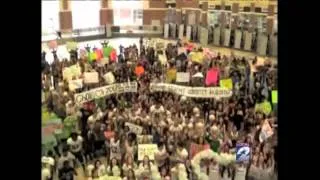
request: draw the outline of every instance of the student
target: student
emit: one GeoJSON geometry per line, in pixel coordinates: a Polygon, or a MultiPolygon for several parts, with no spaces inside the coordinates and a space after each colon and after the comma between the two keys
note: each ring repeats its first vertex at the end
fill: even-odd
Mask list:
{"type": "Polygon", "coordinates": [[[59,180],[74,180],[74,176],[77,176],[77,174],[76,170],[72,167],[70,167],[69,162],[70,161],[64,161],[63,163],[63,167],[59,170],[58,177],[59,175],[59,180]]]}
{"type": "Polygon", "coordinates": [[[129,169],[127,175],[122,179],[125,180],[137,180],[135,176],[135,173],[133,169],[129,169]]]}
{"type": "Polygon", "coordinates": [[[59,170],[63,168],[63,164],[66,160],[67,161],[69,162],[69,166],[73,168],[74,168],[74,166],[76,163],[76,159],[74,155],[70,152],[69,151],[68,147],[63,147],[62,154],[60,158],[58,159],[57,164],[57,169],[59,170]]]}
{"type": "Polygon", "coordinates": [[[84,171],[85,171],[85,162],[82,151],[83,151],[83,138],[79,135],[76,133],[72,133],[70,138],[68,138],[67,143],[69,147],[71,152],[80,162],[82,166],[84,171]]]}

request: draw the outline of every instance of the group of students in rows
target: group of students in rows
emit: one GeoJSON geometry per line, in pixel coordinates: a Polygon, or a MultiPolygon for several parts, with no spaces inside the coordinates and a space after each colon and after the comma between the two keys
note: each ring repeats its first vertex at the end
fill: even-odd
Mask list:
{"type": "MultiPolygon", "coordinates": [[[[249,62],[247,58],[240,59],[233,56],[218,56],[204,61],[208,65],[191,63],[189,59],[177,58],[177,48],[182,45],[180,41],[161,52],[157,51],[152,47],[148,47],[140,40],[140,55],[136,45],[120,50],[119,60],[101,67],[93,63],[89,64],[84,57],[73,56],[70,62],[55,60],[50,69],[48,65],[43,66],[43,76],[48,77],[53,76],[55,88],[51,88],[50,78],[44,78],[43,89],[46,93],[44,104],[50,112],[55,112],[62,120],[69,116],[74,116],[77,120],[77,126],[68,138],[60,140],[55,148],[46,152],[42,159],[43,165],[43,177],[50,179],[57,173],[60,180],[72,179],[78,174],[75,168],[80,163],[87,177],[97,179],[106,175],[111,176],[117,176],[127,180],[146,179],[179,179],[178,170],[182,164],[185,169],[188,179],[196,180],[201,178],[194,171],[190,149],[191,144],[208,145],[214,151],[218,153],[234,153],[237,143],[248,143],[252,151],[251,158],[247,163],[234,163],[221,165],[214,159],[200,161],[201,171],[206,173],[212,180],[227,179],[245,180],[243,179],[261,180],[274,179],[277,169],[276,156],[277,152],[276,131],[277,118],[274,112],[267,114],[254,109],[255,104],[270,99],[271,89],[276,88],[276,67],[268,63],[255,68],[256,60],[249,62]],[[220,69],[222,77],[228,77],[232,78],[234,86],[232,97],[225,99],[216,99],[190,98],[166,92],[150,92],[148,87],[151,82],[164,82],[166,70],[174,68],[193,74],[205,71],[213,66],[220,69]],[[67,82],[63,82],[62,68],[75,63],[79,63],[83,74],[88,66],[98,72],[100,76],[109,71],[113,72],[117,83],[136,80],[138,84],[138,91],[134,93],[115,94],[104,98],[84,103],[80,105],[74,102],[74,94],[106,84],[87,85],[73,93],[68,89],[67,82]],[[158,150],[153,157],[146,156],[138,158],[138,144],[157,144],[158,150]],[[267,119],[276,134],[264,141],[259,140],[262,123],[267,119]],[[169,60],[168,65],[160,65],[158,55],[162,53],[166,55],[169,60]],[[130,123],[143,128],[141,135],[135,132],[125,123],[130,123]],[[145,71],[140,75],[135,74],[135,66],[143,66],[145,71]],[[100,160],[103,156],[107,161],[100,160]],[[62,153],[58,148],[62,146],[62,153]]],[[[203,80],[189,82],[190,86],[204,85],[203,80]]]]}

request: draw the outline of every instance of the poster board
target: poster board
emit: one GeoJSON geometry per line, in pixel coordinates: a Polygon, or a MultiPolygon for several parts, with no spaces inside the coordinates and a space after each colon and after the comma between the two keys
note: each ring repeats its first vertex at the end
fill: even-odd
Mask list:
{"type": "Polygon", "coordinates": [[[98,83],[99,81],[99,77],[97,72],[85,72],[84,75],[84,82],[85,84],[98,83]]]}
{"type": "Polygon", "coordinates": [[[150,160],[154,160],[154,155],[158,150],[158,148],[156,144],[138,144],[138,160],[141,161],[142,161],[145,156],[148,156],[150,160]]]}
{"type": "Polygon", "coordinates": [[[185,83],[190,81],[190,73],[186,72],[188,73],[184,72],[177,72],[176,77],[177,75],[176,80],[176,82],[185,83]]]}

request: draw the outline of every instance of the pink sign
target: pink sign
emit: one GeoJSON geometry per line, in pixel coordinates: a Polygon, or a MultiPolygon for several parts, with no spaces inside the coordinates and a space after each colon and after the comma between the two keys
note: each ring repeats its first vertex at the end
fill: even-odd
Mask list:
{"type": "Polygon", "coordinates": [[[217,85],[218,83],[219,69],[217,68],[211,68],[211,69],[207,71],[205,83],[207,84],[205,85],[217,85]]]}

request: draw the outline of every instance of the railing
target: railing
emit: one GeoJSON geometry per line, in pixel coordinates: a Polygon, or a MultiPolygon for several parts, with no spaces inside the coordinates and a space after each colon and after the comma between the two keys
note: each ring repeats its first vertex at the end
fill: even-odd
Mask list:
{"type": "MultiPolygon", "coordinates": [[[[111,33],[107,32],[107,28],[111,27],[111,32],[113,34],[159,34],[159,35],[163,34],[163,27],[161,26],[144,25],[142,26],[123,26],[105,25],[107,26],[102,26],[90,28],[76,29],[68,31],[65,31],[61,32],[61,39],[79,38],[83,37],[98,36],[107,35],[107,33],[111,33]]],[[[42,42],[48,41],[51,40],[59,38],[57,33],[50,33],[52,34],[48,34],[42,35],[42,42]]]]}

